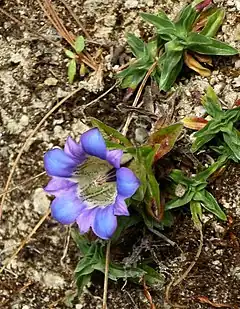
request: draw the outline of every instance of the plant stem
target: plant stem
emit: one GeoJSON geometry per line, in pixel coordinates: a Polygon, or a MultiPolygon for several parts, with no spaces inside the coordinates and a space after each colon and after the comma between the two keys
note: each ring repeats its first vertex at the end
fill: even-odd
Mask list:
{"type": "Polygon", "coordinates": [[[108,284],[108,278],[109,268],[110,258],[110,254],[111,240],[109,240],[107,244],[106,255],[105,270],[104,285],[103,300],[103,304],[102,309],[107,309],[107,300],[108,284]]]}

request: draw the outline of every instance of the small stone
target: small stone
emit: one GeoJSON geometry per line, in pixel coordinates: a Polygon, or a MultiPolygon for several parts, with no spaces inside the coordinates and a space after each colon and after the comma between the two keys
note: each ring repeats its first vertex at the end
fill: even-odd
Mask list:
{"type": "Polygon", "coordinates": [[[60,99],[67,96],[68,94],[69,96],[69,92],[65,91],[60,88],[58,88],[57,91],[57,95],[56,95],[58,99],[60,99]]]}
{"type": "Polygon", "coordinates": [[[46,212],[50,205],[50,201],[47,196],[45,192],[42,188],[37,188],[34,193],[33,196],[33,203],[34,209],[37,213],[42,214],[46,213],[46,212]]]}
{"type": "Polygon", "coordinates": [[[20,125],[24,127],[27,126],[28,126],[29,122],[29,117],[27,115],[23,115],[20,120],[20,125]]]}
{"type": "Polygon", "coordinates": [[[237,78],[234,78],[233,82],[233,86],[234,88],[239,87],[240,87],[240,77],[235,77],[237,78]]]}
{"type": "Polygon", "coordinates": [[[23,59],[21,54],[15,53],[11,56],[10,61],[11,62],[15,64],[21,63],[22,59],[23,59]]]}
{"type": "Polygon", "coordinates": [[[238,59],[235,63],[235,67],[236,69],[240,69],[240,59],[238,59]]]}
{"type": "Polygon", "coordinates": [[[60,288],[64,286],[65,282],[65,280],[57,274],[52,272],[47,272],[43,278],[43,281],[46,286],[52,288],[60,288]]]}
{"type": "Polygon", "coordinates": [[[206,113],[206,109],[202,106],[198,106],[194,108],[194,115],[197,117],[203,117],[206,113]]]}
{"type": "Polygon", "coordinates": [[[125,7],[129,9],[133,8],[137,8],[138,6],[138,1],[136,0],[127,0],[125,3],[125,7]]]}
{"type": "Polygon", "coordinates": [[[50,86],[56,86],[58,82],[58,80],[56,78],[50,77],[48,78],[44,81],[44,83],[45,85],[50,86]]]}
{"type": "Polygon", "coordinates": [[[238,11],[240,11],[240,0],[235,0],[235,4],[238,11]]]}
{"type": "Polygon", "coordinates": [[[225,83],[221,82],[219,83],[217,83],[214,87],[214,91],[215,91],[217,95],[221,93],[225,86],[225,83]]]}
{"type": "Polygon", "coordinates": [[[146,129],[142,127],[138,127],[140,128],[136,128],[135,133],[135,138],[136,142],[137,142],[141,144],[143,144],[146,140],[148,138],[148,134],[146,129]]]}

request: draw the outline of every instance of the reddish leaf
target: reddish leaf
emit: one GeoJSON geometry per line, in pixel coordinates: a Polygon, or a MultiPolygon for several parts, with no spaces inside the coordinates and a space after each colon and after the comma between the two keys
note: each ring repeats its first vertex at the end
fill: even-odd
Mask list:
{"type": "Polygon", "coordinates": [[[201,302],[201,303],[205,303],[210,305],[216,308],[235,308],[235,306],[231,304],[228,304],[216,303],[209,300],[208,297],[202,296],[198,296],[195,298],[201,302]]]}
{"type": "Polygon", "coordinates": [[[184,127],[195,130],[200,130],[205,127],[205,125],[209,122],[205,119],[200,117],[185,117],[182,122],[183,122],[184,126],[184,127]]]}
{"type": "Polygon", "coordinates": [[[208,69],[202,66],[193,56],[186,52],[184,54],[184,61],[187,66],[191,69],[195,71],[201,75],[202,76],[207,77],[211,75],[211,71],[208,69]]]}
{"type": "Polygon", "coordinates": [[[212,3],[212,0],[205,0],[201,2],[197,5],[196,5],[195,9],[196,7],[196,10],[200,12],[201,11],[212,3]]]}
{"type": "Polygon", "coordinates": [[[155,162],[161,158],[170,151],[173,147],[175,143],[181,132],[183,125],[179,123],[177,123],[164,128],[162,128],[152,134],[149,138],[149,139],[148,143],[153,146],[158,145],[157,152],[156,150],[155,157],[155,162]]]}

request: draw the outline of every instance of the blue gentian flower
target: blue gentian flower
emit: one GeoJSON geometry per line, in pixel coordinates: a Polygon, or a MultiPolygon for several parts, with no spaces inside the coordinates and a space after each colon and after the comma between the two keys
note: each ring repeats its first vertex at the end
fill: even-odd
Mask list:
{"type": "Polygon", "coordinates": [[[44,157],[44,164],[48,175],[52,177],[44,191],[56,196],[51,205],[51,212],[53,217],[62,224],[70,224],[77,222],[81,233],[86,233],[91,228],[96,235],[103,239],[109,239],[113,234],[117,226],[117,220],[116,216],[128,216],[129,214],[125,200],[133,195],[139,187],[140,182],[131,170],[120,166],[123,150],[107,150],[105,142],[100,132],[96,127],[82,134],[78,144],[69,136],[63,149],[56,148],[47,152],[44,157]]]}

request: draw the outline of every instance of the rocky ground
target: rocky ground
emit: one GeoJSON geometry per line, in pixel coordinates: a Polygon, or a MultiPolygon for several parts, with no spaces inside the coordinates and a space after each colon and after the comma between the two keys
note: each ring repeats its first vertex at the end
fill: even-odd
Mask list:
{"type": "MultiPolygon", "coordinates": [[[[125,33],[130,32],[147,37],[152,30],[146,26],[138,15],[139,11],[157,12],[160,8],[173,17],[187,1],[161,0],[68,0],[68,4],[84,25],[91,37],[88,49],[92,55],[102,48],[102,60],[105,64],[104,76],[102,84],[96,83],[96,79],[77,81],[72,85],[68,85],[66,70],[67,59],[61,49],[40,37],[35,33],[44,35],[53,42],[60,42],[60,37],[45,16],[37,1],[29,0],[5,0],[0,3],[0,7],[22,22],[21,26],[0,11],[0,191],[3,190],[13,163],[22,145],[47,112],[58,102],[80,86],[80,91],[68,100],[50,116],[33,137],[25,149],[12,180],[11,187],[19,187],[7,195],[0,227],[0,263],[4,264],[21,242],[31,231],[39,220],[46,212],[50,204],[50,198],[41,190],[48,180],[44,174],[22,185],[22,183],[43,172],[43,153],[55,145],[63,146],[65,140],[68,135],[76,138],[89,127],[88,117],[93,116],[116,128],[123,127],[127,114],[117,107],[123,102],[125,91],[115,87],[111,92],[86,110],[86,116],[82,114],[80,107],[96,98],[114,84],[112,58],[119,46],[125,44],[125,33]]],[[[240,179],[240,167],[236,164],[230,166],[211,186],[211,190],[229,215],[228,223],[218,222],[208,214],[204,218],[204,242],[201,256],[186,280],[172,290],[170,297],[171,303],[180,305],[163,304],[164,290],[150,291],[156,308],[182,308],[214,308],[211,304],[202,303],[198,297],[203,296],[216,303],[227,304],[229,308],[240,308],[240,254],[239,249],[240,227],[240,179]]],[[[8,309],[68,308],[65,297],[75,291],[72,275],[79,255],[71,239],[66,257],[64,253],[69,236],[69,230],[48,217],[29,242],[1,275],[0,288],[0,307],[8,309]]],[[[214,58],[213,72],[210,78],[203,78],[186,70],[178,82],[177,96],[169,99],[162,97],[158,99],[167,115],[172,110],[172,120],[179,120],[187,115],[202,114],[200,99],[208,84],[212,85],[225,106],[231,108],[239,97],[240,83],[240,57],[214,58]]],[[[149,246],[143,249],[154,257],[159,269],[164,272],[168,283],[172,277],[178,277],[194,259],[199,245],[199,234],[192,226],[191,219],[186,215],[178,214],[173,228],[166,230],[167,237],[175,242],[180,249],[173,248],[159,239],[149,236],[149,246]]],[[[151,308],[140,286],[121,282],[116,284],[110,282],[108,308],[151,308]]],[[[216,4],[226,9],[226,17],[218,38],[229,43],[234,47],[240,48],[240,0],[214,0],[216,4]]],[[[80,309],[101,308],[103,285],[101,276],[96,278],[87,292],[74,302],[73,308],[80,309]]],[[[61,2],[53,1],[67,28],[77,35],[82,33],[61,2]]],[[[141,142],[148,128],[138,116],[133,121],[130,132],[131,137],[141,142]]],[[[140,245],[142,236],[137,236],[135,246],[140,245]]],[[[190,141],[189,132],[185,132],[186,145],[190,141]]],[[[115,67],[120,64],[117,57],[115,67]]],[[[189,148],[183,147],[184,154],[189,148]]]]}

